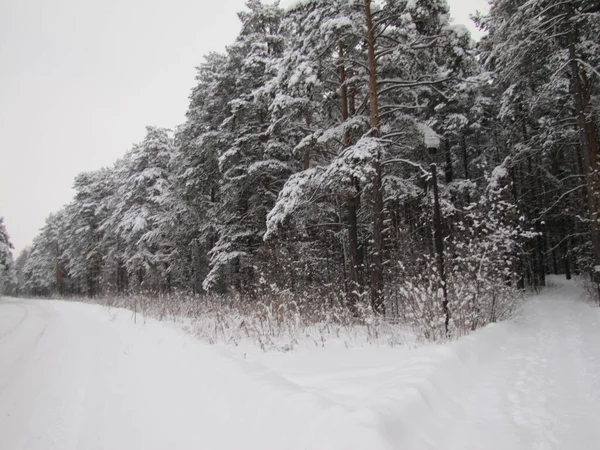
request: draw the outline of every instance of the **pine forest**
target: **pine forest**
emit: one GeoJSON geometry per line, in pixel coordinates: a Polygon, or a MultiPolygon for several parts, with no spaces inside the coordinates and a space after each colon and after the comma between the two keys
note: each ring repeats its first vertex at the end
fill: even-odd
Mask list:
{"type": "Polygon", "coordinates": [[[325,314],[359,322],[379,318],[418,326],[433,338],[462,334],[506,317],[524,291],[543,287],[549,274],[586,276],[598,302],[600,266],[600,173],[598,169],[600,86],[600,3],[596,0],[492,0],[489,14],[474,18],[485,35],[476,43],[464,26],[452,24],[446,0],[300,0],[285,8],[258,0],[249,0],[240,15],[241,31],[225,52],[206,55],[198,67],[185,122],[173,130],[148,126],[146,136],[111,166],[78,175],[74,181],[75,196],[69,205],[49,216],[33,244],[12,261],[8,233],[0,221],[0,270],[4,292],[22,296],[115,297],[186,302],[201,298],[204,303],[250,308],[269,304],[270,311],[293,310],[318,322],[325,314]]]}

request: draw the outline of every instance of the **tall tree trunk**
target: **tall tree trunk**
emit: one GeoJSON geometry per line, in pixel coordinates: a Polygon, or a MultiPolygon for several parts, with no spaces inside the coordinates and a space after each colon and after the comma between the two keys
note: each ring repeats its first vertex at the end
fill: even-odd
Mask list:
{"type": "MultiPolygon", "coordinates": [[[[519,249],[515,255],[514,254],[516,263],[515,272],[517,276],[517,288],[521,290],[525,288],[525,276],[524,257],[522,252],[519,249]]],[[[519,169],[512,167],[514,168],[510,168],[510,172],[512,191],[513,200],[515,205],[520,205],[519,197],[520,198],[519,192],[520,180],[517,171],[519,169]]]]}
{"type": "MultiPolygon", "coordinates": [[[[536,274],[538,286],[546,286],[546,276],[547,272],[546,265],[546,251],[547,249],[545,236],[547,232],[545,224],[538,220],[535,225],[538,232],[536,239],[535,257],[537,274],[536,274]]],[[[542,174],[540,169],[541,165],[541,161],[536,161],[536,169],[533,182],[533,194],[535,199],[535,203],[540,206],[541,211],[546,210],[546,197],[544,193],[544,190],[542,174]]],[[[538,213],[536,210],[536,216],[538,213]]]]}
{"type": "Polygon", "coordinates": [[[433,220],[434,230],[434,242],[440,281],[443,296],[442,305],[444,317],[445,332],[447,336],[449,332],[450,315],[445,270],[443,232],[442,228],[441,213],[437,180],[437,166],[434,161],[431,165],[431,170],[434,199],[434,216],[433,220]]]}
{"type": "Polygon", "coordinates": [[[598,298],[600,302],[600,237],[598,223],[598,213],[600,186],[598,175],[598,139],[596,127],[593,118],[589,121],[586,115],[586,110],[590,105],[590,96],[586,78],[583,70],[577,60],[575,45],[576,40],[575,33],[571,32],[569,36],[569,49],[572,90],[579,134],[581,155],[583,162],[583,174],[586,180],[587,190],[587,197],[590,227],[590,239],[592,246],[594,273],[594,280],[598,287],[598,298]]]}
{"type": "MultiPolygon", "coordinates": [[[[358,231],[358,210],[360,206],[358,203],[359,194],[356,188],[357,184],[355,179],[352,176],[349,181],[350,186],[345,199],[347,217],[349,250],[348,251],[348,279],[347,288],[349,308],[355,315],[358,312],[357,307],[360,287],[359,270],[358,231]]],[[[340,62],[339,66],[340,88],[340,103],[342,119],[345,121],[350,117],[349,112],[349,91],[346,83],[347,79],[347,75],[344,61],[345,53],[344,44],[340,40],[339,47],[339,52],[340,62]]],[[[349,130],[344,132],[343,143],[344,147],[350,146],[352,138],[349,130]]]]}
{"type": "MultiPolygon", "coordinates": [[[[373,252],[371,274],[371,295],[372,307],[375,312],[384,315],[385,311],[385,304],[383,294],[384,283],[383,279],[384,221],[383,178],[383,172],[379,150],[373,163],[375,171],[373,183],[373,252]]],[[[367,39],[369,82],[369,94],[370,116],[371,136],[378,139],[380,132],[380,124],[378,98],[377,67],[375,51],[376,41],[375,29],[371,7],[372,0],[364,0],[365,16],[367,28],[367,39]]]]}

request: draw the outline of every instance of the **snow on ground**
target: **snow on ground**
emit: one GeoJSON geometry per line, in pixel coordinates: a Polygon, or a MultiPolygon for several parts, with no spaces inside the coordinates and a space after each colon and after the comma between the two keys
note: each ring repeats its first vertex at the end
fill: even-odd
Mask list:
{"type": "Polygon", "coordinates": [[[347,349],[342,345],[323,348],[304,346],[287,353],[209,346],[178,330],[156,321],[133,324],[130,313],[89,305],[56,301],[4,299],[0,301],[0,449],[14,450],[159,449],[341,449],[445,449],[564,449],[595,448],[600,438],[600,309],[582,302],[582,289],[557,278],[555,287],[528,301],[514,320],[490,326],[454,343],[406,348],[372,347],[347,349]]]}

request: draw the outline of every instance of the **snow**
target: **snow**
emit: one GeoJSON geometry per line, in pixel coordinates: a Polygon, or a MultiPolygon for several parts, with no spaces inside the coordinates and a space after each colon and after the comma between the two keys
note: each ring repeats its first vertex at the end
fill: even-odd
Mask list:
{"type": "Polygon", "coordinates": [[[470,37],[470,32],[469,30],[465,25],[461,24],[453,24],[449,27],[454,31],[458,38],[469,37],[470,37]]]}
{"type": "Polygon", "coordinates": [[[280,192],[276,203],[267,216],[267,230],[263,238],[267,240],[272,236],[285,221],[292,214],[302,205],[306,202],[305,198],[309,191],[313,189],[319,183],[321,172],[321,168],[311,168],[301,172],[291,175],[280,192]]]}
{"type": "Polygon", "coordinates": [[[205,345],[176,328],[158,322],[138,320],[134,325],[131,312],[63,301],[2,299],[0,303],[0,449],[9,449],[262,449],[464,449],[558,449],[593,448],[600,440],[600,309],[582,301],[583,291],[576,283],[553,278],[552,287],[530,299],[512,321],[490,326],[455,342],[411,348],[369,347],[351,349],[333,345],[322,348],[301,344],[296,351],[265,353],[256,348],[232,348],[205,345]]]}
{"type": "Polygon", "coordinates": [[[506,167],[510,161],[507,157],[502,164],[494,168],[488,182],[488,189],[494,191],[499,189],[502,179],[506,178],[509,174],[508,169],[507,171],[506,167]]]}
{"type": "Polygon", "coordinates": [[[441,137],[431,128],[427,125],[423,123],[418,123],[418,127],[421,132],[423,136],[424,143],[428,148],[432,148],[439,149],[441,142],[441,137]]]}

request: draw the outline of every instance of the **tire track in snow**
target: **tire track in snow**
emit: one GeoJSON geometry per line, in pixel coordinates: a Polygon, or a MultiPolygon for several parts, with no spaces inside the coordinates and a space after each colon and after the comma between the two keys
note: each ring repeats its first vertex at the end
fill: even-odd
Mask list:
{"type": "Polygon", "coordinates": [[[5,306],[15,306],[22,310],[22,316],[18,320],[16,324],[6,330],[0,330],[0,341],[1,341],[19,328],[25,321],[28,317],[28,312],[26,308],[21,304],[11,301],[1,303],[5,306]]]}
{"type": "Polygon", "coordinates": [[[16,325],[10,327],[8,332],[5,332],[0,340],[0,358],[1,362],[0,381],[0,399],[2,399],[4,393],[8,392],[9,388],[27,368],[33,358],[35,351],[46,332],[47,322],[44,320],[40,321],[36,320],[27,322],[27,328],[25,324],[30,315],[28,310],[23,304],[12,302],[8,302],[9,306],[15,305],[24,311],[22,317],[18,319],[16,325]],[[15,338],[20,345],[13,347],[7,343],[8,338],[15,338]]]}

